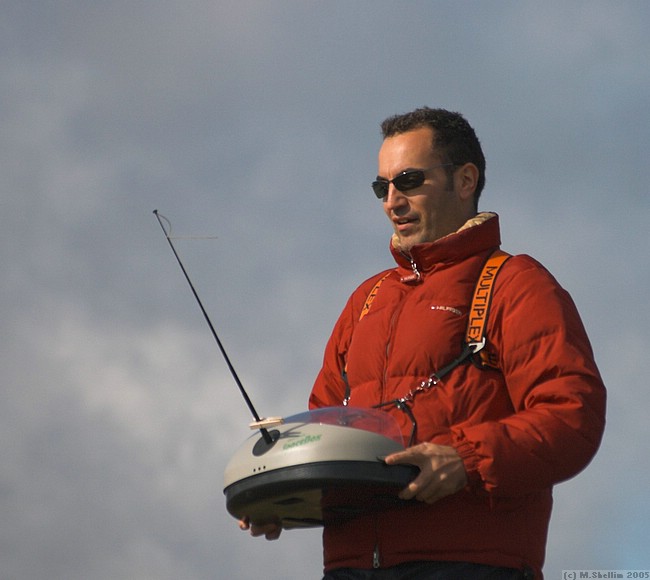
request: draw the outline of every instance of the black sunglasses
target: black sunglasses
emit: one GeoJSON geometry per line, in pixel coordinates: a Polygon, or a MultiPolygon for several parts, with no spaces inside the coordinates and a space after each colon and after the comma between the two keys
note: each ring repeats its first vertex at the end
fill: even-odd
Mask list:
{"type": "Polygon", "coordinates": [[[416,169],[404,171],[391,180],[378,178],[376,181],[372,182],[372,188],[377,198],[382,199],[388,195],[389,185],[392,183],[396,189],[402,192],[412,190],[418,188],[424,183],[425,177],[425,172],[435,168],[454,166],[455,164],[451,163],[447,163],[433,166],[425,170],[416,169]]]}

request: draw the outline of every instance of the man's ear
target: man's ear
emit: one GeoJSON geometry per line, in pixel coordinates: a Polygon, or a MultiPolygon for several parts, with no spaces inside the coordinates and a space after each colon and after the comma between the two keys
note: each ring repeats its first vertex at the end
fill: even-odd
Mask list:
{"type": "Polygon", "coordinates": [[[477,186],[479,177],[479,169],[472,163],[466,163],[455,170],[454,175],[454,180],[455,190],[462,200],[466,201],[472,199],[473,199],[477,186]]]}

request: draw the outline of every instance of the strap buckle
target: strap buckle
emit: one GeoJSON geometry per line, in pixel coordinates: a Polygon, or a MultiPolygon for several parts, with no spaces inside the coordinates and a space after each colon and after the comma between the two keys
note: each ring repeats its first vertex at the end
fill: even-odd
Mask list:
{"type": "Polygon", "coordinates": [[[467,343],[467,347],[471,350],[472,354],[475,354],[481,351],[486,345],[486,338],[487,337],[483,336],[480,341],[475,341],[469,342],[467,343]]]}

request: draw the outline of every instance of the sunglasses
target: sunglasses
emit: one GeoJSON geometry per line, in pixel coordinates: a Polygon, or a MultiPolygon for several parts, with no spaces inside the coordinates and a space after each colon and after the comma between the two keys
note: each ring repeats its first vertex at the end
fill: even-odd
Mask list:
{"type": "Polygon", "coordinates": [[[425,172],[435,168],[454,166],[455,164],[451,163],[447,163],[433,166],[425,170],[416,169],[404,171],[391,180],[379,178],[372,183],[372,188],[377,198],[382,199],[388,195],[389,185],[392,183],[397,190],[401,192],[412,190],[421,186],[425,180],[425,172]]]}

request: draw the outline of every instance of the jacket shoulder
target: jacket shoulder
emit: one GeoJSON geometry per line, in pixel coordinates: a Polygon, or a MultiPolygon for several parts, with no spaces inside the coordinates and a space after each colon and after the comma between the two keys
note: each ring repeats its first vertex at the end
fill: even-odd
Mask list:
{"type": "Polygon", "coordinates": [[[355,304],[360,301],[362,306],[370,294],[391,274],[397,270],[395,268],[391,268],[382,271],[364,280],[353,292],[350,298],[353,303],[355,304]]]}
{"type": "Polygon", "coordinates": [[[515,280],[519,283],[529,278],[538,282],[545,280],[551,284],[558,285],[558,282],[546,267],[534,258],[526,254],[509,255],[511,256],[504,264],[498,276],[497,285],[505,285],[515,280]]]}

